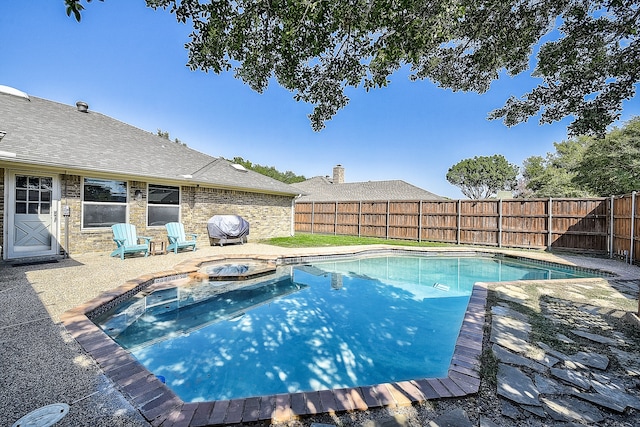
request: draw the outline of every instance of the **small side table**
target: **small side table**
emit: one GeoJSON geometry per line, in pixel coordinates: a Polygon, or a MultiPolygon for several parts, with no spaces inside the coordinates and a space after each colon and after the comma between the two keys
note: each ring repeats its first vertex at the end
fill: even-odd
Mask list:
{"type": "Polygon", "coordinates": [[[150,246],[149,251],[151,255],[155,255],[166,254],[166,242],[163,240],[153,240],[151,241],[150,242],[150,246]]]}

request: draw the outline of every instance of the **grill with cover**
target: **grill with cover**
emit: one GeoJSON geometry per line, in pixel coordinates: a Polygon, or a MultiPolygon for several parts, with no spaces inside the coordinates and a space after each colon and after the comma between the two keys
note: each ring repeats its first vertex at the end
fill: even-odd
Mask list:
{"type": "Polygon", "coordinates": [[[226,243],[243,243],[247,241],[247,237],[249,233],[249,223],[241,217],[237,215],[215,215],[208,220],[207,225],[210,241],[212,245],[217,243],[221,246],[226,243]]]}

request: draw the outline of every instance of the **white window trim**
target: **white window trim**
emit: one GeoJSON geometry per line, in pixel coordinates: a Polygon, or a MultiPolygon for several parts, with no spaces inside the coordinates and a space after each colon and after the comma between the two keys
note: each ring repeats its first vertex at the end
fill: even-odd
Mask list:
{"type": "Polygon", "coordinates": [[[88,176],[82,176],[80,193],[81,205],[81,215],[80,219],[81,223],[81,231],[107,230],[111,227],[85,227],[84,218],[85,205],[97,206],[101,205],[108,206],[125,206],[125,221],[129,223],[129,182],[125,180],[120,181],[115,179],[99,178],[88,176]],[[123,182],[126,184],[126,202],[97,202],[85,201],[84,196],[85,179],[92,179],[108,181],[123,182]]]}
{"type": "Polygon", "coordinates": [[[178,207],[178,217],[177,222],[181,222],[182,206],[181,199],[182,201],[182,190],[181,186],[168,185],[152,183],[147,183],[147,188],[146,195],[147,193],[146,211],[145,220],[147,228],[156,229],[165,227],[165,225],[149,225],[149,210],[150,206],[157,207],[178,207]],[[163,204],[149,203],[149,196],[150,186],[156,186],[174,188],[178,188],[178,205],[168,204],[163,204]]]}

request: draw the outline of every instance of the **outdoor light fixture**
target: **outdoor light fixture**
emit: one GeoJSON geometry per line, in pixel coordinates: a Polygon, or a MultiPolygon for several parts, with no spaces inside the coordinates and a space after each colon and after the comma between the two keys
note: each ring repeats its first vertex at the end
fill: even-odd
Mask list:
{"type": "Polygon", "coordinates": [[[4,131],[0,131],[0,142],[6,134],[8,132],[4,131]]]}
{"type": "Polygon", "coordinates": [[[142,191],[138,189],[139,190],[135,190],[134,197],[135,200],[137,201],[141,201],[142,199],[142,191]]]}

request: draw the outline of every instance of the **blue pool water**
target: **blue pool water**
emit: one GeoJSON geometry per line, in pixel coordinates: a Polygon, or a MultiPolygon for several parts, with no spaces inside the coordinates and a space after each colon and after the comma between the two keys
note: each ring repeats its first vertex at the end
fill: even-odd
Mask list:
{"type": "Polygon", "coordinates": [[[412,379],[446,376],[473,284],[478,281],[500,281],[586,277],[587,273],[485,257],[444,257],[385,256],[279,267],[275,275],[242,282],[171,283],[158,290],[143,292],[94,321],[119,344],[126,348],[150,371],[159,376],[185,401],[203,401],[360,386],[412,379]]]}

